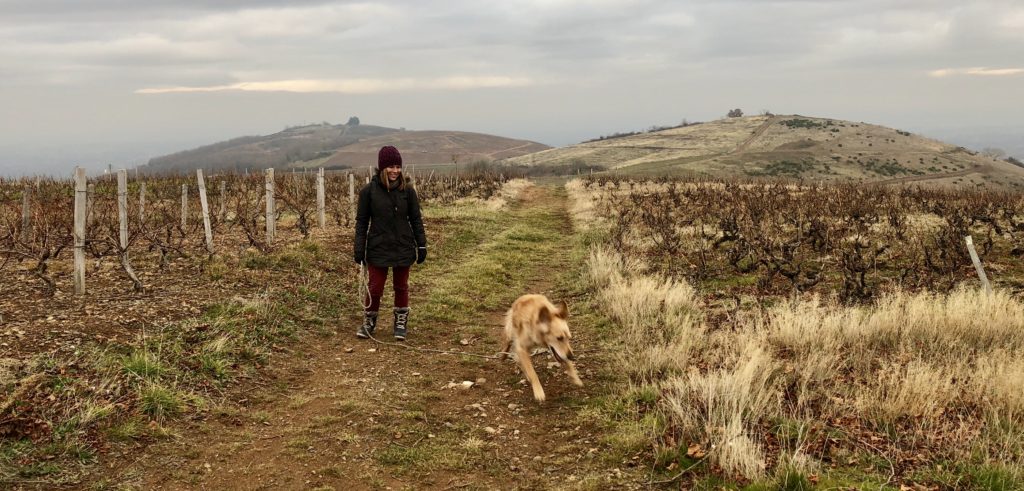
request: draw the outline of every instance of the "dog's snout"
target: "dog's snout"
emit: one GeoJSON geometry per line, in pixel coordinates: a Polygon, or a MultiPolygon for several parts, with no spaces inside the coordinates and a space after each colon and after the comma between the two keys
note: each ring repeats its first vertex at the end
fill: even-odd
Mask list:
{"type": "Polygon", "coordinates": [[[575,357],[574,353],[570,350],[567,354],[567,359],[570,361],[575,361],[576,358],[575,357]]]}

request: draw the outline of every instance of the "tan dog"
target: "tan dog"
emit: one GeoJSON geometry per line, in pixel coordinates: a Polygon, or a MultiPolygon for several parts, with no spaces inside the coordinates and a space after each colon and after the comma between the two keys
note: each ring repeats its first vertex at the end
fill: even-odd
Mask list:
{"type": "Polygon", "coordinates": [[[528,294],[517,299],[506,314],[504,330],[504,349],[499,358],[504,359],[508,353],[513,352],[532,387],[535,399],[541,402],[545,400],[545,395],[531,361],[531,350],[536,347],[546,348],[563,367],[574,384],[578,386],[583,386],[573,363],[575,358],[570,345],[571,334],[565,319],[569,316],[568,308],[563,300],[556,307],[544,295],[528,294]]]}

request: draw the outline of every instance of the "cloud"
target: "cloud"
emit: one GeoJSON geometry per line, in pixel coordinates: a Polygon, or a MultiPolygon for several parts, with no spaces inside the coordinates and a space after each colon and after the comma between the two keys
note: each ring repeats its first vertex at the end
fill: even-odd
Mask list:
{"type": "Polygon", "coordinates": [[[931,77],[939,78],[961,75],[972,76],[1011,76],[1024,74],[1024,68],[997,68],[976,67],[972,68],[949,68],[934,70],[928,73],[931,77]]]}
{"type": "Polygon", "coordinates": [[[483,88],[505,88],[535,85],[533,79],[522,77],[494,76],[462,76],[431,79],[404,78],[400,79],[365,79],[329,80],[308,79],[244,82],[222,85],[186,87],[158,87],[138,89],[134,93],[143,94],[193,93],[234,91],[253,92],[331,93],[360,94],[372,94],[390,92],[424,90],[461,90],[483,88]]]}

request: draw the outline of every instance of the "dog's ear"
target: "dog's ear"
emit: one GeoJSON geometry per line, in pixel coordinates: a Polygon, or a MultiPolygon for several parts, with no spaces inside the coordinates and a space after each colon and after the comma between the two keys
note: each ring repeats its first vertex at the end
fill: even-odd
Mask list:
{"type": "Polygon", "coordinates": [[[552,319],[552,314],[549,310],[546,305],[542,305],[538,311],[538,323],[542,331],[546,332],[550,323],[552,319]]]}
{"type": "Polygon", "coordinates": [[[560,300],[556,306],[556,308],[553,314],[563,319],[567,319],[569,315],[569,310],[567,305],[564,300],[560,300]]]}

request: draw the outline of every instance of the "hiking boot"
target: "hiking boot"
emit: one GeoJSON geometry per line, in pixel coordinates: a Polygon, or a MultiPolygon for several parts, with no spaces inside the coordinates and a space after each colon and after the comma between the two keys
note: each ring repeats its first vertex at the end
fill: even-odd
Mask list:
{"type": "Polygon", "coordinates": [[[395,307],[394,310],[395,323],[394,321],[394,338],[399,341],[403,341],[406,339],[407,329],[407,323],[409,311],[408,307],[399,308],[395,307]]]}
{"type": "Polygon", "coordinates": [[[378,312],[374,311],[366,311],[365,314],[363,323],[356,332],[356,337],[363,339],[367,339],[373,336],[378,318],[378,312]]]}

